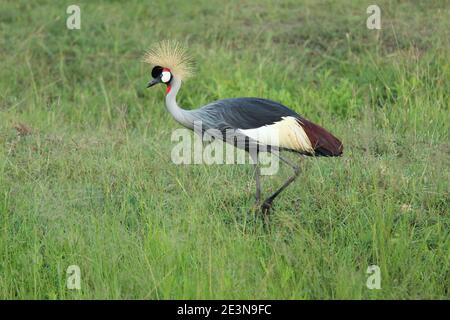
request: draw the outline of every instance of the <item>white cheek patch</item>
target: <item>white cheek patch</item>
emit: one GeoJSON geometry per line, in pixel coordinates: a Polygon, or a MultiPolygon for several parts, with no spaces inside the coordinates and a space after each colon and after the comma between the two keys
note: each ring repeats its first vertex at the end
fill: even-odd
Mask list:
{"type": "Polygon", "coordinates": [[[161,77],[161,81],[165,83],[169,82],[171,78],[171,73],[167,71],[163,71],[161,77]]]}

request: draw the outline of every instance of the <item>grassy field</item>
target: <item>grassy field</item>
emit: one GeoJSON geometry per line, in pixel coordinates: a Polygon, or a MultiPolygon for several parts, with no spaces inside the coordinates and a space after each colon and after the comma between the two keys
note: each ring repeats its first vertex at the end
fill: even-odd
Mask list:
{"type": "MultiPolygon", "coordinates": [[[[374,2],[360,1],[178,1],[77,1],[81,8],[81,30],[66,29],[68,1],[10,1],[2,1],[0,16],[0,299],[142,298],[147,299],[189,298],[302,299],[404,299],[429,298],[448,299],[450,278],[449,155],[450,22],[448,1],[375,1],[381,8],[382,31],[366,29],[367,7],[374,2]],[[186,44],[196,61],[196,75],[184,85],[177,100],[186,108],[195,108],[222,97],[259,96],[279,101],[332,131],[345,145],[344,158],[297,160],[303,168],[299,179],[278,198],[268,230],[251,211],[254,189],[253,173],[251,165],[176,165],[171,162],[171,132],[179,126],[165,109],[163,88],[145,89],[151,69],[140,61],[144,52],[155,40],[176,39],[186,44]],[[67,266],[78,265],[81,270],[81,290],[66,289],[67,266]],[[381,272],[381,290],[369,290],[366,285],[368,265],[379,265],[381,272]]],[[[262,178],[265,195],[276,189],[291,172],[284,167],[277,176],[262,178]]]]}

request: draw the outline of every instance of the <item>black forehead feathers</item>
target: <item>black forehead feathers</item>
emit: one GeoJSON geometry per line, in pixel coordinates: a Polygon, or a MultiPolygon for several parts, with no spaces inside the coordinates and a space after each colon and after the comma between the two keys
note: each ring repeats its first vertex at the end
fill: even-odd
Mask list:
{"type": "Polygon", "coordinates": [[[163,70],[164,69],[160,66],[155,66],[152,70],[151,74],[153,78],[155,78],[161,75],[161,74],[163,70]]]}

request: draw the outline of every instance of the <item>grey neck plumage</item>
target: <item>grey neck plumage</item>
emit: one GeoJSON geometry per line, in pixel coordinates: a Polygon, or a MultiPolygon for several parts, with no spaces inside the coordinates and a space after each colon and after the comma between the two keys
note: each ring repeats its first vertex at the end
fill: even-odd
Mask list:
{"type": "Polygon", "coordinates": [[[177,122],[188,128],[193,129],[194,127],[194,118],[190,110],[185,110],[179,107],[176,101],[177,94],[180,89],[181,85],[181,81],[175,77],[171,81],[171,88],[169,92],[165,97],[165,101],[167,109],[172,115],[177,122]]]}

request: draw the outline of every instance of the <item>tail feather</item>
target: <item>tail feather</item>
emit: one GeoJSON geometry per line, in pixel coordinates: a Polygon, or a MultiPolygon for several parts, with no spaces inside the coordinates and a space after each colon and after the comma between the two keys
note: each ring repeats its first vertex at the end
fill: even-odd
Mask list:
{"type": "Polygon", "coordinates": [[[323,156],[332,157],[341,156],[343,153],[343,145],[341,141],[334,136],[329,132],[320,126],[313,123],[305,119],[299,119],[299,124],[302,126],[310,141],[314,150],[316,156],[323,156]]]}

